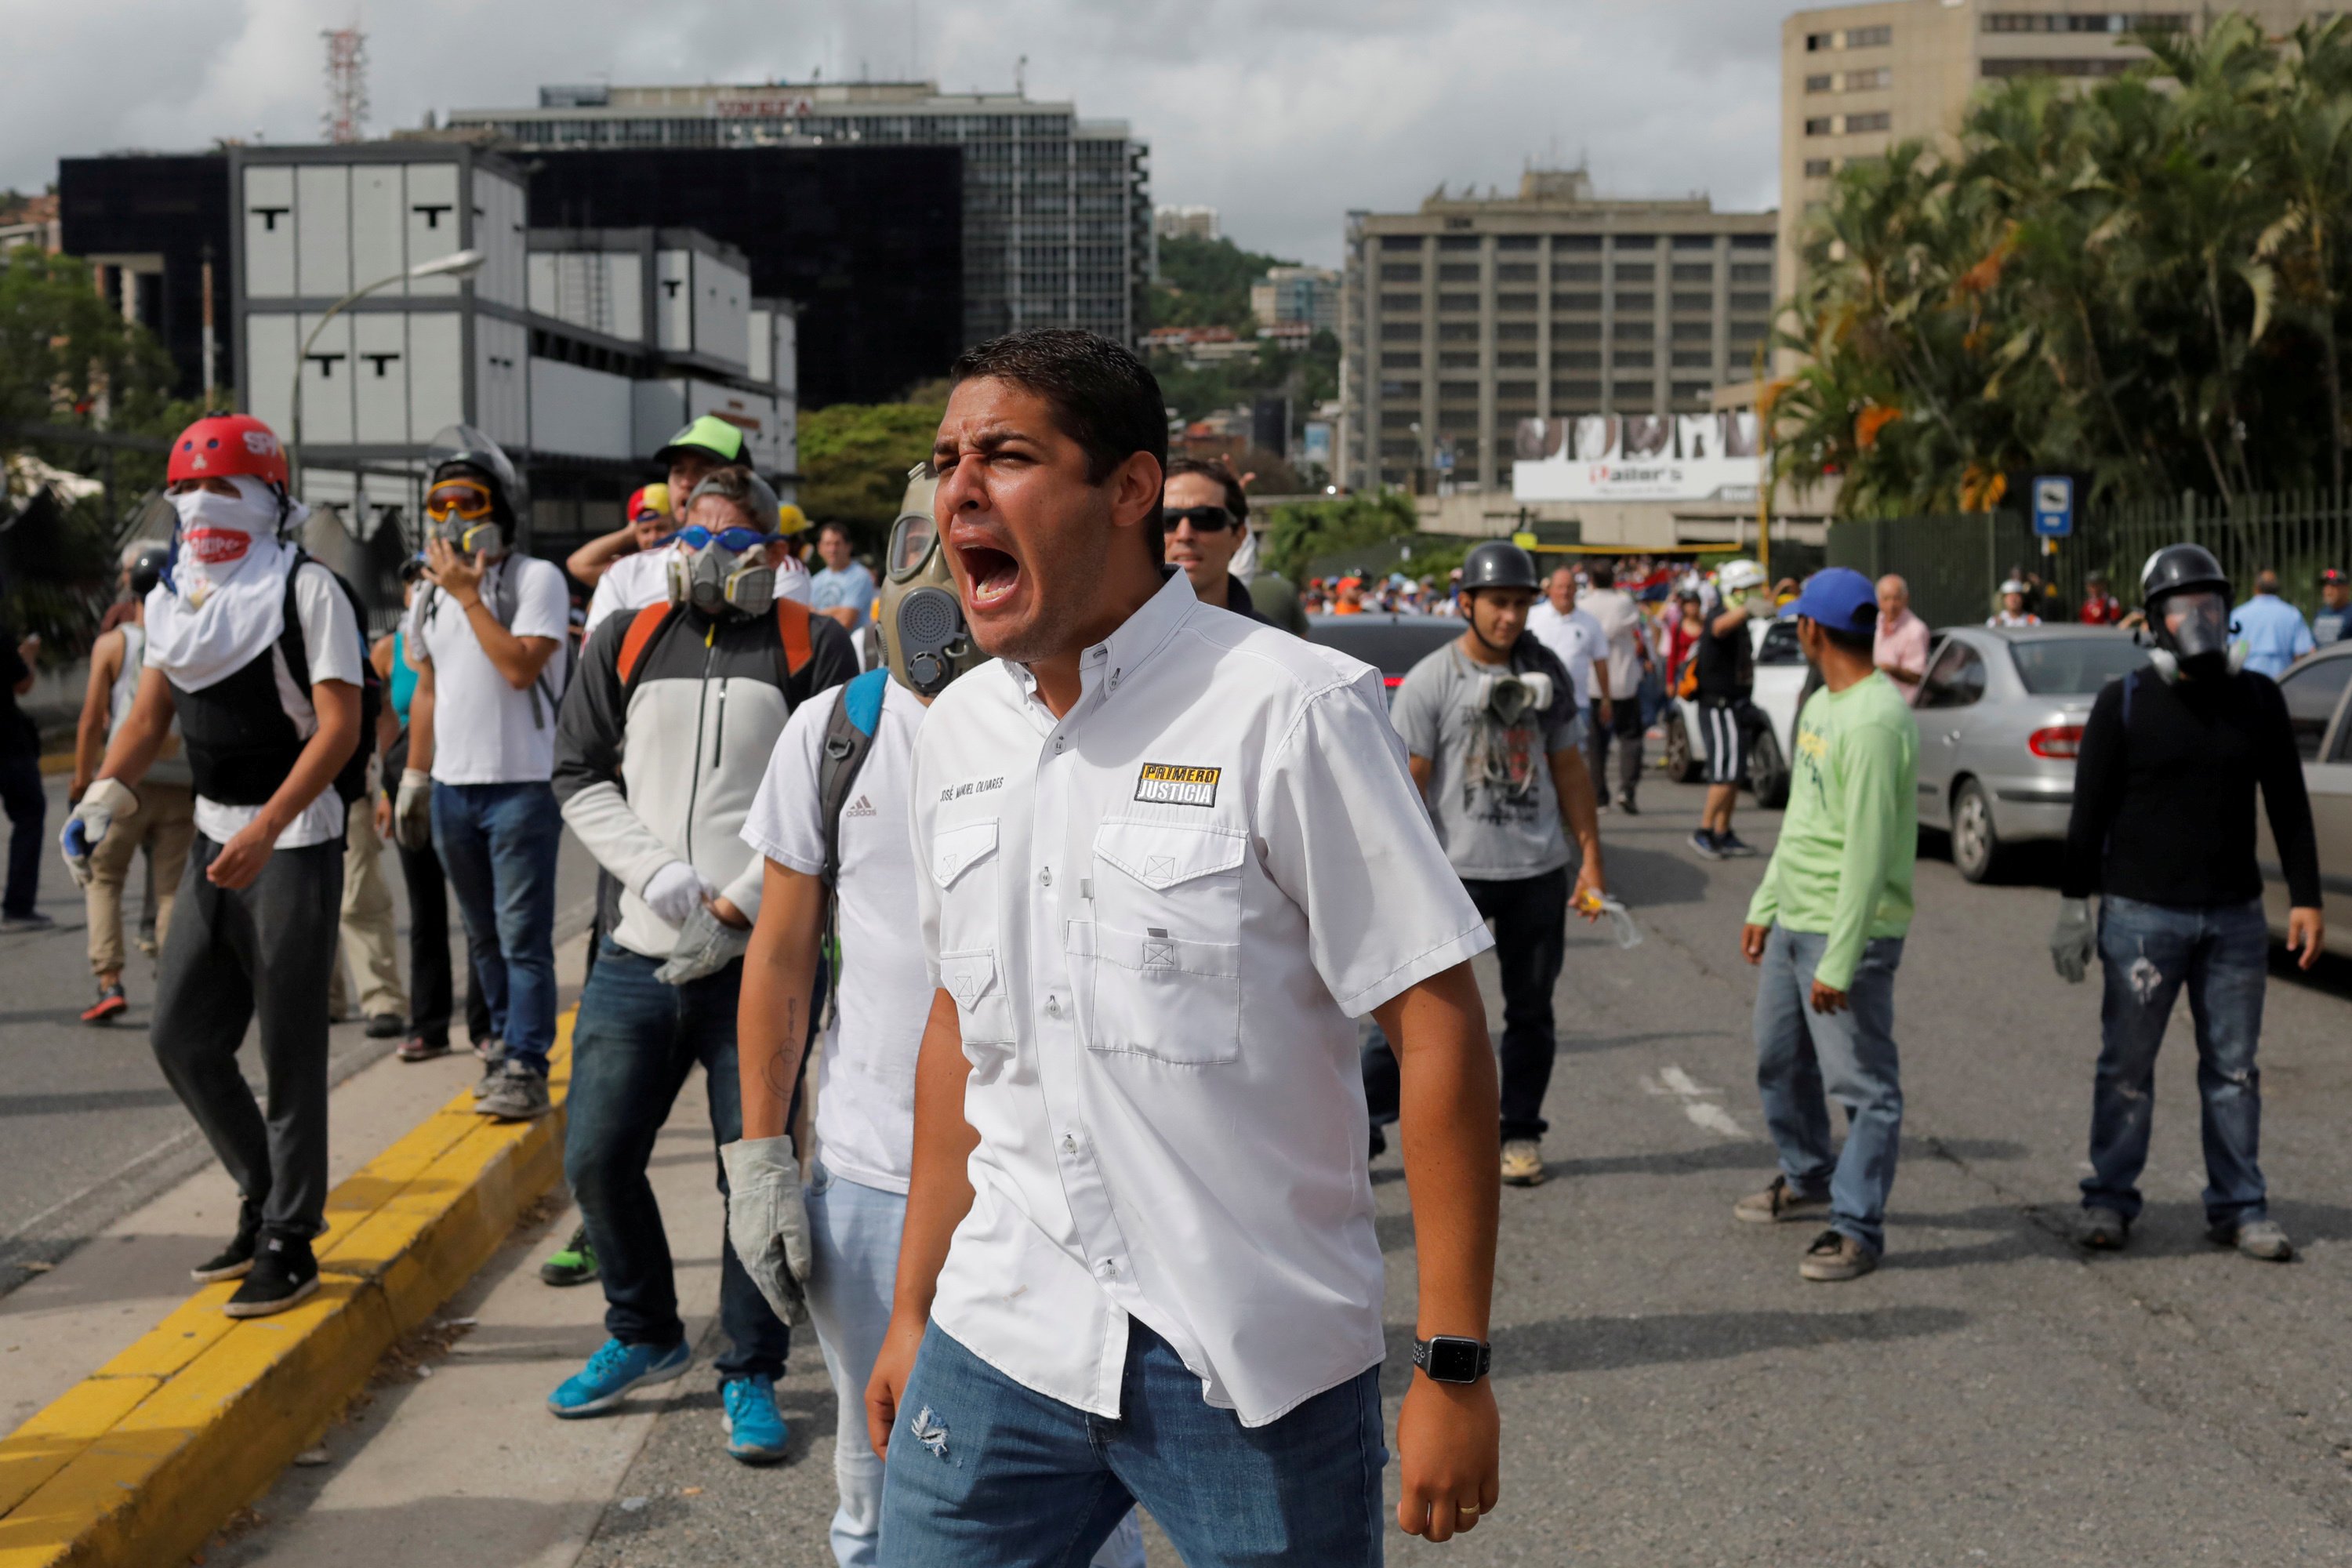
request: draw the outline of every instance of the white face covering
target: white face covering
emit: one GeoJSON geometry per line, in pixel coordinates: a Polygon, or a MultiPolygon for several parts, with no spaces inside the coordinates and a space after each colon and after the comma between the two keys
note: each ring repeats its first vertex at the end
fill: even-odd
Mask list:
{"type": "Polygon", "coordinates": [[[282,518],[277,494],[256,478],[234,477],[235,497],[201,489],[171,497],[180,521],[170,581],[157,585],[147,600],[148,661],[184,689],[201,690],[239,669],[268,648],[284,630],[285,577],[292,550],[279,540],[279,529],[297,527],[308,512],[298,504],[282,518]]]}

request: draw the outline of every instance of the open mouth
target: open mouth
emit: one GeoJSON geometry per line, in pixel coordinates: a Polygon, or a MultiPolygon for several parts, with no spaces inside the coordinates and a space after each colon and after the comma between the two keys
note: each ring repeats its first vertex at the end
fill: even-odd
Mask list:
{"type": "Polygon", "coordinates": [[[1019,562],[1011,553],[982,543],[956,546],[965,572],[971,606],[976,611],[990,609],[1010,598],[1021,585],[1022,574],[1019,562]]]}

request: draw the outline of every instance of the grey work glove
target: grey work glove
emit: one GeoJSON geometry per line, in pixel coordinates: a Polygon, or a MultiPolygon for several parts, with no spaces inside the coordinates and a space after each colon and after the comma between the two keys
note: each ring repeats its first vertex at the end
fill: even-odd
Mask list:
{"type": "Polygon", "coordinates": [[[110,830],[116,817],[135,815],[140,805],[134,792],[112,778],[100,778],[87,788],[61,832],[60,846],[68,872],[77,886],[86,889],[94,879],[94,851],[110,830]]]}
{"type": "Polygon", "coordinates": [[[2096,943],[2096,930],[2087,899],[2064,899],[2049,942],[2056,973],[2073,984],[2084,981],[2096,943]]]}
{"type": "Polygon", "coordinates": [[[730,1142],[719,1150],[729,1183],[728,1235],[741,1265],[777,1316],[790,1325],[808,1322],[805,1288],[811,1271],[811,1246],[796,1156],[791,1137],[787,1135],[730,1142]]]}
{"type": "Polygon", "coordinates": [[[422,849],[431,843],[431,801],[432,781],[429,773],[414,768],[404,769],[397,788],[394,809],[394,838],[400,847],[413,850],[422,849]]]}
{"type": "Polygon", "coordinates": [[[700,905],[688,916],[669,958],[655,972],[656,981],[677,987],[716,973],[746,952],[751,930],[734,928],[719,919],[709,905],[700,905]]]}

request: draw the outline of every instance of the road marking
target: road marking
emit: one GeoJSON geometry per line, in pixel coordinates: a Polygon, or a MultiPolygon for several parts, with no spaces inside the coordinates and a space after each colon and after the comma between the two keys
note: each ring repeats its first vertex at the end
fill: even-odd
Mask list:
{"type": "Polygon", "coordinates": [[[1720,1105],[1713,1102],[1725,1092],[1700,1085],[1676,1065],[1663,1068],[1655,1079],[1644,1074],[1641,1080],[1644,1092],[1676,1100],[1686,1118],[1700,1128],[1731,1138],[1744,1138],[1748,1135],[1736,1120],[1720,1105]]]}

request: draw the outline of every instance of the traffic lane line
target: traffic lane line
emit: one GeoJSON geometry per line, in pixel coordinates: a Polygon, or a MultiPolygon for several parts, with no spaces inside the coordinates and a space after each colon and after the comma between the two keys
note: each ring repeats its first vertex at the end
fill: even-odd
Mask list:
{"type": "Polygon", "coordinates": [[[314,1299],[277,1316],[236,1322],[220,1312],[235,1284],[205,1286],[141,1339],[0,1443],[0,1568],[81,1562],[163,1565],[180,1562],[302,1450],[364,1384],[383,1352],[464,1284],[490,1257],[521,1213],[559,1178],[572,1016],[564,1015],[551,1063],[555,1112],[530,1123],[498,1124],[473,1114],[469,1093],[457,1096],[333,1191],[319,1254],[322,1288],[314,1299]]]}

